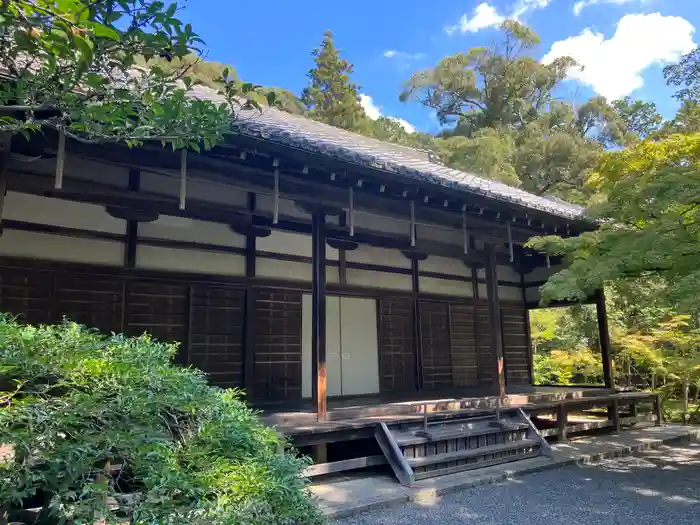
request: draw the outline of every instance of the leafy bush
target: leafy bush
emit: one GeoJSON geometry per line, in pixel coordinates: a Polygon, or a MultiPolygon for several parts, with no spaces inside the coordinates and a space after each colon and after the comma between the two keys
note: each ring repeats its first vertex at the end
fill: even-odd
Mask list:
{"type": "Polygon", "coordinates": [[[177,346],[156,341],[145,335],[134,339],[119,335],[107,336],[67,321],[56,326],[25,326],[0,315],[0,509],[5,509],[0,520],[49,523],[192,524],[222,525],[247,524],[307,524],[321,521],[317,510],[311,502],[299,474],[305,460],[278,453],[281,442],[275,431],[262,425],[254,413],[240,399],[239,392],[210,388],[200,372],[170,364],[177,346]]]}

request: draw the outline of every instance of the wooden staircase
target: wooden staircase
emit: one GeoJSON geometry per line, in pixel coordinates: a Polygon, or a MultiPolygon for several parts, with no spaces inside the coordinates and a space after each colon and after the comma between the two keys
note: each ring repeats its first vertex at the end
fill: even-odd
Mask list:
{"type": "Polygon", "coordinates": [[[389,464],[400,482],[407,486],[417,480],[500,464],[550,454],[550,447],[521,409],[498,410],[495,414],[473,416],[469,414],[447,420],[429,421],[427,414],[422,425],[401,426],[389,428],[383,422],[378,425],[375,436],[389,464]]]}

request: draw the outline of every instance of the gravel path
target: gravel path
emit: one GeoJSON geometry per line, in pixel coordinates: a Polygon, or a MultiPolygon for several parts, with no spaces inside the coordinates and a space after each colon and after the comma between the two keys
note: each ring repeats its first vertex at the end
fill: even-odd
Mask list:
{"type": "Polygon", "coordinates": [[[458,524],[499,525],[664,525],[681,525],[700,524],[700,442],[686,445],[667,447],[642,453],[635,456],[605,461],[595,465],[571,467],[533,474],[500,484],[470,489],[448,495],[432,505],[409,504],[376,510],[334,522],[335,525],[454,525],[458,524]]]}

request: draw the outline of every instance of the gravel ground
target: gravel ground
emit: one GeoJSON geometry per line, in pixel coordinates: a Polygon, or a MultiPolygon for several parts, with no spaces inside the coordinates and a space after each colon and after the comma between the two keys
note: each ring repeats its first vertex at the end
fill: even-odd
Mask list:
{"type": "Polygon", "coordinates": [[[619,524],[650,525],[681,525],[700,524],[700,442],[686,445],[661,448],[629,457],[606,461],[594,465],[570,467],[533,474],[500,484],[475,488],[448,495],[430,505],[409,504],[376,510],[334,522],[335,525],[454,525],[458,524],[499,525],[615,525],[619,524]]]}

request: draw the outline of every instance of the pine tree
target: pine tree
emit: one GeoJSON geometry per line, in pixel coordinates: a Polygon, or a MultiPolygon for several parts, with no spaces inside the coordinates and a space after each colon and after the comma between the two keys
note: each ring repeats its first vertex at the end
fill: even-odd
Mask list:
{"type": "Polygon", "coordinates": [[[353,131],[365,131],[371,124],[360,103],[358,95],[359,86],[351,81],[350,77],[354,69],[353,65],[346,60],[340,58],[338,50],[334,45],[332,31],[326,31],[320,48],[315,48],[312,53],[316,66],[308,71],[309,86],[303,90],[301,98],[308,109],[310,118],[338,127],[353,131]]]}

